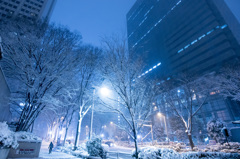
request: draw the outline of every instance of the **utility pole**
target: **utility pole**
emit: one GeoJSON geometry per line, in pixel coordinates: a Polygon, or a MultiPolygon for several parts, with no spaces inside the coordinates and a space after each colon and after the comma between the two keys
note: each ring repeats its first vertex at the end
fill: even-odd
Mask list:
{"type": "Polygon", "coordinates": [[[95,89],[93,90],[92,101],[92,109],[91,120],[91,124],[90,137],[90,141],[92,138],[93,124],[93,120],[94,110],[94,99],[95,93],[95,89]]]}

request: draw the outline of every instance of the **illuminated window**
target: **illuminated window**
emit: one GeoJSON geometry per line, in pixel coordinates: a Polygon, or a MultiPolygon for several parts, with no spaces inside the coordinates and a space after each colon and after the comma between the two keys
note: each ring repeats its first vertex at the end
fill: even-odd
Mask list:
{"type": "Polygon", "coordinates": [[[205,37],[209,35],[216,30],[220,28],[223,29],[227,27],[226,23],[225,25],[224,25],[220,27],[221,26],[216,26],[216,27],[209,31],[205,34],[204,34],[196,39],[196,40],[193,41],[189,44],[177,51],[179,52],[176,53],[179,53],[185,50],[191,46],[192,45],[193,45],[204,38],[205,37]]]}

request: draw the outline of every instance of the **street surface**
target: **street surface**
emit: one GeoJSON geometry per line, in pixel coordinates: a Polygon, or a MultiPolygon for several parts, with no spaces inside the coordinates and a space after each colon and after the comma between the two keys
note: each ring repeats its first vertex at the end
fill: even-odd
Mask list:
{"type": "Polygon", "coordinates": [[[118,146],[114,146],[116,147],[110,147],[109,150],[109,156],[107,156],[111,159],[132,159],[131,155],[133,148],[129,148],[118,146]]]}
{"type": "MultiPolygon", "coordinates": [[[[50,151],[48,149],[49,143],[45,141],[43,141],[41,147],[39,158],[40,159],[81,159],[72,155],[61,152],[55,151],[53,150],[51,154],[47,153],[50,151]]],[[[111,159],[132,159],[131,155],[133,148],[129,148],[118,146],[114,146],[116,147],[110,147],[109,149],[108,158],[111,159]]],[[[28,158],[23,158],[26,159],[28,158]]],[[[20,157],[19,159],[21,159],[20,157]]]]}

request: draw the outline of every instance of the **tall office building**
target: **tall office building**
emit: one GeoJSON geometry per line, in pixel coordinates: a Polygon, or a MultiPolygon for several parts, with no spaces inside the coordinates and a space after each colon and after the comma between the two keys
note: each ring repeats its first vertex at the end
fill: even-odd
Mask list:
{"type": "MultiPolygon", "coordinates": [[[[127,14],[127,22],[129,49],[133,49],[146,59],[148,66],[146,69],[147,74],[151,72],[151,75],[155,73],[162,77],[167,77],[183,71],[193,72],[199,74],[218,69],[227,62],[240,56],[240,28],[239,21],[225,2],[225,0],[173,0],[169,1],[161,0],[137,0],[137,1],[127,14]],[[156,68],[155,71],[150,71],[151,67],[162,64],[156,68]]],[[[236,1],[236,5],[240,5],[240,1],[236,1]]]]}
{"type": "MultiPolygon", "coordinates": [[[[218,70],[226,64],[231,63],[235,60],[239,59],[240,55],[240,34],[239,13],[233,11],[230,3],[226,0],[141,0],[137,0],[127,15],[127,25],[129,49],[135,51],[138,55],[143,56],[147,65],[146,70],[138,78],[149,77],[156,77],[160,79],[168,79],[177,74],[183,72],[195,73],[198,75],[218,70]]],[[[228,122],[240,119],[240,108],[236,103],[224,99],[213,92],[210,98],[205,104],[198,116],[202,118],[205,123],[211,118],[216,117],[228,122]]],[[[236,6],[240,6],[240,1],[233,0],[236,6]]]]}
{"type": "Polygon", "coordinates": [[[48,21],[51,15],[56,2],[56,0],[0,0],[0,19],[3,18],[18,17],[22,17],[27,18],[33,20],[43,19],[48,21]]]}

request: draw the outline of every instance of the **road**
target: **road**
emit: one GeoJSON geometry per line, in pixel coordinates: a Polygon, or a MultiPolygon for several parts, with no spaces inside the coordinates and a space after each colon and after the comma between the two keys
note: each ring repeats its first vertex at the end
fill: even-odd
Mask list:
{"type": "Polygon", "coordinates": [[[132,159],[131,155],[133,148],[129,148],[117,146],[113,147],[110,147],[109,150],[109,156],[107,156],[111,159],[132,159]]]}

